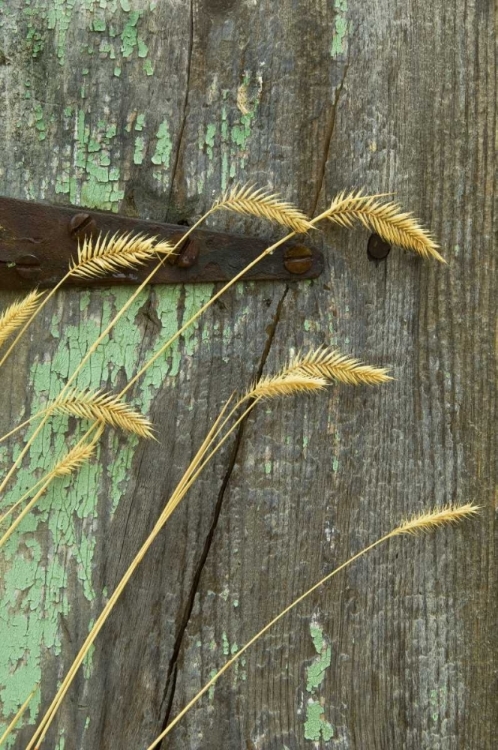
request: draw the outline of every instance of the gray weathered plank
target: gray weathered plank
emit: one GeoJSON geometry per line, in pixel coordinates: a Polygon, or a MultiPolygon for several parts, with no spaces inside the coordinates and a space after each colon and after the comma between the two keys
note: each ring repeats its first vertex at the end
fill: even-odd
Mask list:
{"type": "MultiPolygon", "coordinates": [[[[158,424],[160,445],[132,445],[111,435],[104,440],[97,470],[86,472],[73,489],[54,489],[0,560],[3,634],[0,688],[6,716],[11,715],[40,673],[42,704],[46,706],[95,616],[146,535],[225,396],[259,372],[277,368],[291,350],[329,342],[372,363],[392,366],[396,381],[380,390],[338,387],[316,400],[296,399],[257,408],[239,436],[210,467],[149,554],[98,641],[87,675],[78,677],[47,743],[68,748],[144,748],[226,658],[300,591],[410,513],[434,504],[474,500],[486,508],[480,520],[431,538],[395,541],[357,564],[284,621],[174,730],[168,748],[326,748],[490,749],[496,734],[497,576],[494,559],[496,462],[494,137],[496,130],[495,10],[487,1],[345,3],[195,0],[188,6],[176,2],[24,3],[8,0],[2,8],[4,121],[1,194],[83,204],[156,219],[193,220],[228,184],[249,179],[276,187],[309,211],[319,210],[340,189],[365,185],[369,191],[391,191],[435,230],[450,264],[445,269],[394,249],[384,264],[367,261],[365,233],[328,230],[323,239],[328,261],[324,275],[313,283],[241,285],[214,308],[174,355],[161,364],[136,394],[158,424]],[[323,680],[309,678],[311,665],[323,666],[323,680]]],[[[1,431],[60,384],[100,326],[129,292],[70,292],[60,293],[1,375],[1,431]]],[[[156,289],[143,296],[81,383],[119,385],[170,330],[213,290],[156,289]]],[[[212,225],[270,236],[271,228],[219,214],[212,225]]],[[[58,422],[44,437],[44,450],[70,441],[76,427],[58,422]]],[[[41,458],[34,450],[21,480],[27,482],[41,458]]],[[[24,747],[32,732],[33,714],[14,747],[24,747]]]]}

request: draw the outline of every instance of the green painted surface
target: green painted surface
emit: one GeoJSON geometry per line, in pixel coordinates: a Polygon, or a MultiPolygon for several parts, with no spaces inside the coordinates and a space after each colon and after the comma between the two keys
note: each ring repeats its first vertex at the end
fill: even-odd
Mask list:
{"type": "Polygon", "coordinates": [[[171,139],[168,123],[167,121],[163,121],[159,127],[156,136],[157,140],[155,150],[151,160],[154,165],[163,165],[167,168],[169,168],[172,149],[173,145],[171,139]]]}
{"type": "Polygon", "coordinates": [[[310,624],[310,633],[317,655],[313,661],[307,669],[306,691],[308,695],[306,707],[306,718],[304,726],[304,735],[306,739],[316,742],[320,740],[328,741],[333,737],[334,731],[332,725],[325,718],[323,701],[320,697],[319,692],[325,677],[326,671],[331,666],[332,651],[320,625],[314,619],[310,624]]]}
{"type": "MultiPolygon", "coordinates": [[[[76,43],[71,31],[81,19],[86,19],[88,32],[95,34],[94,44],[98,47],[100,61],[107,57],[114,61],[118,56],[127,60],[134,58],[147,58],[149,52],[148,47],[140,33],[140,27],[146,14],[151,13],[155,10],[156,4],[151,3],[147,9],[134,10],[126,0],[118,4],[117,0],[32,0],[21,10],[25,27],[25,42],[29,53],[34,59],[38,59],[44,51],[54,52],[61,66],[66,65],[66,52],[68,45],[76,43]]],[[[93,55],[94,47],[91,43],[81,50],[81,54],[93,55]]],[[[143,72],[149,76],[149,65],[143,72]]]]}
{"type": "MultiPolygon", "coordinates": [[[[53,658],[61,653],[61,624],[72,608],[66,596],[68,574],[77,575],[83,593],[89,604],[89,616],[94,615],[95,592],[92,581],[92,565],[98,528],[99,488],[102,476],[98,460],[86,466],[72,479],[57,480],[4,548],[0,606],[0,640],[2,647],[0,661],[0,698],[5,719],[12,715],[41,678],[45,658],[53,658]],[[49,555],[42,552],[41,538],[49,555]]],[[[128,288],[106,291],[99,313],[94,310],[90,300],[96,297],[88,292],[79,295],[80,321],[78,325],[66,325],[61,333],[58,313],[54,316],[50,329],[57,343],[52,361],[37,361],[32,368],[30,391],[33,395],[30,411],[36,411],[47,399],[55,396],[101,330],[132,293],[128,288]]],[[[113,331],[112,336],[96,352],[91,365],[82,371],[77,383],[82,387],[98,387],[105,383],[112,389],[121,370],[128,379],[134,373],[136,360],[143,344],[143,335],[134,320],[149,294],[144,292],[136,300],[113,331]]],[[[33,484],[41,469],[49,469],[53,459],[66,451],[68,418],[57,417],[43,429],[30,450],[28,465],[19,473],[16,487],[4,503],[5,507],[33,484]]],[[[180,366],[180,349],[193,353],[196,339],[195,328],[150,369],[140,384],[137,402],[142,412],[147,413],[155,393],[165,378],[177,376],[180,366]]],[[[133,438],[123,445],[123,439],[110,432],[107,438],[117,460],[106,469],[112,496],[112,509],[116,508],[125,489],[137,440],[133,438]]],[[[162,326],[161,342],[175,331],[179,325],[177,310],[180,287],[170,287],[157,297],[157,314],[162,326]]],[[[201,285],[186,290],[185,319],[211,296],[212,285],[201,285]]],[[[33,724],[40,698],[36,695],[25,720],[33,724]]],[[[91,654],[85,665],[86,677],[92,672],[91,654]]]]}
{"type": "Polygon", "coordinates": [[[346,16],[348,9],[348,4],[347,0],[334,0],[335,19],[334,20],[334,31],[331,48],[331,56],[335,58],[345,54],[347,50],[347,40],[348,24],[346,16]]]}

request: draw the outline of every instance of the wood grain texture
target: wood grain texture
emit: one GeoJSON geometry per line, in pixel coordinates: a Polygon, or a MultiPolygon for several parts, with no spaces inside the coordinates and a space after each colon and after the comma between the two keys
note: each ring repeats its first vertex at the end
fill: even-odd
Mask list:
{"type": "MultiPolygon", "coordinates": [[[[202,477],[143,563],[98,640],[90,663],[72,687],[45,746],[69,749],[144,748],[233,651],[306,587],[411,513],[436,504],[473,501],[485,506],[481,519],[422,539],[397,539],[365,558],[282,622],[186,717],[163,746],[173,749],[300,750],[304,748],[442,750],[493,750],[498,732],[496,513],[496,84],[495,7],[485,0],[379,0],[373,5],[352,0],[246,0],[31,2],[0,2],[3,122],[0,194],[84,205],[160,220],[193,221],[227,185],[250,180],[279,190],[309,212],[320,210],[341,189],[365,186],[371,192],[395,191],[399,200],[434,230],[449,264],[444,268],[393,248],[386,262],[369,262],[364,231],[327,230],[322,239],[328,267],[316,282],[242,284],[226,295],[134,393],[158,426],[160,444],[137,444],[109,434],[102,443],[98,467],[84,472],[73,485],[54,488],[0,558],[0,701],[7,720],[40,678],[42,694],[12,747],[23,748],[97,614],[142,542],[230,390],[280,366],[290,350],[331,343],[369,363],[392,368],[396,381],[380,389],[336,387],[316,399],[292,399],[260,406],[202,477]]],[[[2,432],[59,387],[128,290],[69,291],[58,294],[0,376],[0,428],[2,432]]],[[[143,295],[81,378],[81,386],[120,386],[187,314],[212,294],[212,287],[155,289],[143,295]]],[[[49,427],[25,464],[17,490],[72,439],[77,426],[62,420],[49,427]]],[[[265,236],[273,231],[260,223],[219,214],[211,226],[265,236]]],[[[0,454],[6,463],[14,447],[0,454]]]]}

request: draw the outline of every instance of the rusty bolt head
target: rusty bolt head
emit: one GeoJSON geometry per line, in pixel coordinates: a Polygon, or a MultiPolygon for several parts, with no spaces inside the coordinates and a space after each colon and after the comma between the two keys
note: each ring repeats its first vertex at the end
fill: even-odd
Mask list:
{"type": "Polygon", "coordinates": [[[41,271],[40,262],[37,256],[30,254],[26,254],[16,259],[15,266],[17,273],[21,278],[35,281],[40,277],[41,271]]]}
{"type": "Polygon", "coordinates": [[[177,262],[177,266],[183,268],[189,268],[196,264],[198,259],[200,250],[199,244],[195,239],[189,241],[185,248],[181,250],[180,255],[177,262]]]}
{"type": "MultiPolygon", "coordinates": [[[[183,250],[187,247],[188,239],[184,243],[175,253],[168,256],[167,261],[171,265],[176,265],[183,250]]],[[[173,246],[177,245],[181,241],[185,234],[185,232],[176,232],[167,238],[167,241],[173,246]]]]}
{"type": "Polygon", "coordinates": [[[367,251],[368,258],[371,260],[382,260],[386,259],[390,252],[391,246],[386,242],[377,234],[372,234],[368,240],[367,251]]]}
{"type": "Polygon", "coordinates": [[[286,249],[284,256],[284,266],[289,273],[298,275],[306,273],[311,269],[313,260],[312,257],[312,251],[307,247],[299,245],[295,245],[286,249]]]}
{"type": "Polygon", "coordinates": [[[78,213],[71,218],[68,228],[70,236],[79,239],[94,232],[97,228],[96,221],[87,213],[78,213]]]}

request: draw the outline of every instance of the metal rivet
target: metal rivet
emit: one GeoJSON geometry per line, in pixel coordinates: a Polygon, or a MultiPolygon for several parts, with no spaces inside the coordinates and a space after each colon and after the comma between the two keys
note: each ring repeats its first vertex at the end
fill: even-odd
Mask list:
{"type": "Polygon", "coordinates": [[[189,242],[184,249],[180,250],[180,255],[177,262],[177,266],[183,268],[189,268],[196,264],[199,256],[200,250],[199,243],[194,239],[189,242]]]}
{"type": "Polygon", "coordinates": [[[30,254],[26,254],[16,259],[15,266],[17,273],[21,278],[34,280],[38,279],[41,273],[40,261],[37,256],[30,254]]]}
{"type": "Polygon", "coordinates": [[[386,242],[377,234],[372,234],[369,239],[367,247],[367,253],[369,260],[379,261],[380,260],[385,260],[391,251],[391,246],[386,242]]]}
{"type": "MultiPolygon", "coordinates": [[[[180,256],[182,252],[188,245],[188,238],[183,244],[174,254],[168,256],[167,262],[171,265],[176,265],[180,256]]],[[[173,246],[175,246],[182,241],[182,239],[186,232],[175,232],[167,238],[168,242],[173,246]]]]}
{"type": "Polygon", "coordinates": [[[78,213],[71,218],[68,228],[70,236],[77,238],[81,238],[86,235],[92,233],[97,227],[95,219],[93,219],[89,213],[78,213]]]}
{"type": "Polygon", "coordinates": [[[298,275],[308,272],[312,266],[312,251],[307,247],[299,245],[295,245],[286,249],[284,256],[284,266],[289,273],[298,275]]]}

